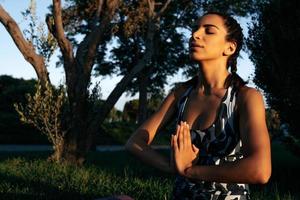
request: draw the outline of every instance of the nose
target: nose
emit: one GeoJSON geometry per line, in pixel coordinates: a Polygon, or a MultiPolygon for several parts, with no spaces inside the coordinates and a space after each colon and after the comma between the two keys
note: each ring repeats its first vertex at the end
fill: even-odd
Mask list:
{"type": "Polygon", "coordinates": [[[197,30],[193,32],[192,35],[193,39],[195,40],[199,40],[201,38],[201,34],[199,30],[197,30]]]}

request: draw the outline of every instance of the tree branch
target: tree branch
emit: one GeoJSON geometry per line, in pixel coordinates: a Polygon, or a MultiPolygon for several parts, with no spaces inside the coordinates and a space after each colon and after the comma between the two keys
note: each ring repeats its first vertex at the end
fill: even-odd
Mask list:
{"type": "Polygon", "coordinates": [[[155,32],[156,34],[157,30],[158,32],[157,27],[151,19],[149,22],[148,20],[148,26],[146,38],[146,45],[145,43],[146,48],[145,53],[142,58],[138,60],[137,64],[132,68],[129,73],[125,75],[113,90],[108,97],[97,114],[96,115],[92,120],[89,126],[88,132],[94,134],[95,134],[98,128],[99,128],[99,124],[101,124],[109,113],[119,98],[123,93],[127,86],[137,74],[141,72],[151,60],[152,57],[154,52],[154,44],[153,44],[155,32]]]}
{"type": "Polygon", "coordinates": [[[94,23],[94,27],[98,25],[96,24],[99,23],[100,16],[102,11],[104,1],[102,0],[98,0],[97,10],[95,16],[94,23]]]}
{"type": "Polygon", "coordinates": [[[24,57],[26,61],[28,61],[33,67],[34,68],[38,78],[41,82],[44,87],[46,83],[46,82],[50,82],[47,69],[45,65],[44,58],[40,55],[37,54],[33,45],[25,39],[19,27],[13,18],[6,12],[4,8],[0,5],[0,20],[12,38],[17,47],[20,51],[24,57]]]}
{"type": "Polygon", "coordinates": [[[154,15],[155,11],[155,0],[147,0],[149,8],[148,16],[151,17],[154,15]]]}
{"type": "MultiPolygon", "coordinates": [[[[111,0],[106,2],[106,8],[101,21],[100,24],[96,24],[99,22],[97,21],[95,26],[93,26],[92,32],[88,34],[79,45],[76,55],[76,61],[81,65],[84,67],[84,73],[88,76],[90,75],[93,65],[96,54],[97,48],[105,32],[109,28],[108,25],[110,24],[111,20],[115,13],[115,12],[119,5],[120,0],[111,0]]],[[[98,8],[96,13],[95,20],[97,17],[99,21],[99,19],[101,10],[103,10],[103,0],[99,0],[98,4],[98,8]]]]}
{"type": "Polygon", "coordinates": [[[160,17],[164,12],[168,6],[170,4],[171,0],[167,0],[167,1],[163,6],[157,14],[156,12],[155,19],[156,19],[160,17]]]}
{"type": "Polygon", "coordinates": [[[65,37],[63,25],[61,7],[61,1],[59,0],[53,0],[53,10],[55,29],[55,33],[53,34],[56,38],[61,50],[64,57],[69,61],[73,60],[74,56],[73,55],[73,50],[72,45],[69,40],[65,37]]]}

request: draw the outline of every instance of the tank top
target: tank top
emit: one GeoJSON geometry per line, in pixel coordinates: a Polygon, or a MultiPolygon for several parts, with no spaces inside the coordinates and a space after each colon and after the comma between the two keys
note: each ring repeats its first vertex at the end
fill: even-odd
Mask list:
{"type": "MultiPolygon", "coordinates": [[[[198,165],[218,165],[227,162],[231,162],[243,158],[241,151],[242,141],[241,143],[238,125],[236,118],[236,112],[234,111],[237,93],[236,89],[231,86],[230,85],[220,103],[214,123],[210,127],[203,130],[196,130],[192,129],[190,130],[192,142],[196,147],[200,149],[199,154],[198,165]]],[[[246,200],[250,199],[249,184],[237,183],[222,183],[203,181],[192,181],[177,174],[172,196],[174,200],[246,200]]],[[[186,104],[190,94],[194,87],[192,86],[186,90],[177,103],[178,112],[177,119],[177,125],[182,119],[186,104]]]]}

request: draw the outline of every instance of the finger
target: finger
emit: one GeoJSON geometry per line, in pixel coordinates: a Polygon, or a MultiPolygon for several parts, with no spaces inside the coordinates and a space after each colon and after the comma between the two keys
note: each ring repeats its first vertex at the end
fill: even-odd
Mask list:
{"type": "Polygon", "coordinates": [[[184,125],[183,138],[184,148],[187,148],[188,147],[188,143],[187,136],[188,132],[187,128],[187,124],[185,121],[184,125]]]}
{"type": "Polygon", "coordinates": [[[192,143],[191,138],[190,127],[188,123],[187,125],[187,129],[188,133],[187,136],[187,140],[189,143],[190,146],[192,143]]]}
{"type": "Polygon", "coordinates": [[[175,141],[178,149],[178,141],[179,143],[178,139],[180,134],[180,128],[181,128],[180,124],[177,124],[176,134],[173,136],[177,136],[172,138],[174,139],[174,143],[175,141]]]}
{"type": "Polygon", "coordinates": [[[173,148],[174,152],[177,152],[178,150],[178,144],[177,139],[177,135],[172,136],[173,138],[173,148]]]}
{"type": "Polygon", "coordinates": [[[181,122],[180,130],[179,134],[178,139],[179,150],[183,149],[183,144],[184,146],[183,139],[184,124],[185,123],[181,122]]]}
{"type": "Polygon", "coordinates": [[[177,137],[180,131],[180,125],[178,123],[176,129],[176,134],[174,135],[177,135],[177,137]]]}

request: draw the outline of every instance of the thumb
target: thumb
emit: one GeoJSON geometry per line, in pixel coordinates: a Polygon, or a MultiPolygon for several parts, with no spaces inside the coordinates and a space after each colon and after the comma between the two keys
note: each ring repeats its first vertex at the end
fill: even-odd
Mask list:
{"type": "Polygon", "coordinates": [[[198,154],[199,150],[199,148],[197,148],[193,143],[192,146],[194,153],[198,154]]]}

